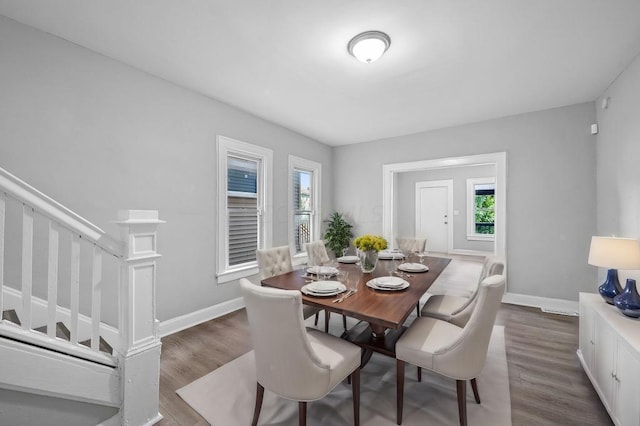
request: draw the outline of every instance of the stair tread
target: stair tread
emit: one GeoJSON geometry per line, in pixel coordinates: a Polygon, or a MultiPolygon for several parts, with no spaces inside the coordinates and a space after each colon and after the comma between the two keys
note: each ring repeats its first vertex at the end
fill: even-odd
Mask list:
{"type": "MultiPolygon", "coordinates": [[[[99,338],[99,350],[102,352],[109,353],[107,354],[112,354],[113,350],[112,348],[108,343],[101,335],[99,338]]],[[[79,343],[85,346],[90,347],[91,347],[91,339],[87,339],[87,340],[81,342],[79,343]]]]}
{"type": "MultiPolygon", "coordinates": [[[[61,322],[57,322],[56,325],[56,337],[69,341],[70,339],[70,331],[66,326],[65,324],[61,322]]],[[[46,325],[33,329],[36,331],[46,334],[48,329],[47,325],[46,325]]]]}
{"type": "Polygon", "coordinates": [[[8,321],[9,321],[18,325],[21,325],[21,323],[15,309],[9,309],[11,310],[7,310],[3,311],[2,315],[2,319],[8,321]]]}

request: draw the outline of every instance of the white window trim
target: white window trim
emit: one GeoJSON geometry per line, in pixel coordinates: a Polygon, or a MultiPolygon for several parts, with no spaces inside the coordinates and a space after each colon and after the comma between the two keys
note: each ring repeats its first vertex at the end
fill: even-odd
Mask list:
{"type": "Polygon", "coordinates": [[[467,240],[480,241],[495,241],[495,234],[479,234],[475,232],[475,185],[480,184],[495,184],[495,179],[492,177],[486,177],[484,178],[469,178],[466,180],[467,184],[467,214],[466,218],[467,226],[467,240]]]}
{"type": "Polygon", "coordinates": [[[313,232],[311,236],[311,241],[320,239],[321,219],[321,179],[322,167],[321,163],[299,157],[290,154],[288,157],[288,235],[289,245],[292,257],[292,261],[294,265],[304,264],[307,260],[307,255],[305,251],[298,254],[294,253],[295,242],[293,232],[293,218],[294,214],[293,195],[293,173],[295,169],[307,171],[313,173],[313,181],[311,182],[312,190],[312,218],[313,232]]]}
{"type": "Polygon", "coordinates": [[[235,154],[259,160],[261,165],[258,175],[258,207],[261,211],[262,219],[261,233],[258,237],[259,247],[271,247],[272,243],[273,223],[273,151],[259,146],[235,140],[218,134],[217,139],[217,165],[218,169],[217,180],[217,235],[217,283],[220,284],[257,274],[258,270],[257,262],[253,262],[237,267],[230,267],[228,261],[227,184],[227,159],[230,154],[235,154]]]}

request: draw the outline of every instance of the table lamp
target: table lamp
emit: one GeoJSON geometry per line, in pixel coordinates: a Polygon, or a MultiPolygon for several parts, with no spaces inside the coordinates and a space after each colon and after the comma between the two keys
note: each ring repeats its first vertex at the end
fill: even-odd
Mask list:
{"type": "Polygon", "coordinates": [[[599,286],[598,291],[607,303],[613,304],[613,298],[622,292],[622,289],[618,279],[617,269],[630,270],[635,270],[640,269],[640,247],[638,240],[629,238],[605,237],[593,236],[591,242],[588,263],[595,266],[609,268],[605,282],[599,286]]]}

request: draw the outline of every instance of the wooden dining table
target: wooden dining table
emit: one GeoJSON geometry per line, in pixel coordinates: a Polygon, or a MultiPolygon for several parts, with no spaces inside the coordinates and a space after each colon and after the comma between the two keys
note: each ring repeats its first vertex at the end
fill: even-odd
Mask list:
{"type": "MultiPolygon", "coordinates": [[[[375,290],[365,284],[372,279],[387,275],[390,260],[379,260],[376,268],[372,273],[362,274],[356,292],[339,303],[335,302],[340,295],[318,297],[302,294],[303,303],[360,320],[358,324],[343,333],[342,338],[363,347],[363,366],[375,351],[395,358],[395,343],[406,329],[404,323],[416,306],[420,299],[431,286],[452,259],[442,257],[426,256],[423,264],[429,268],[427,272],[411,272],[400,277],[409,283],[409,288],[397,291],[375,290]]],[[[291,290],[299,290],[311,281],[305,268],[261,280],[262,286],[291,290]]],[[[336,268],[347,271],[359,271],[360,265],[338,263],[336,268]]]]}

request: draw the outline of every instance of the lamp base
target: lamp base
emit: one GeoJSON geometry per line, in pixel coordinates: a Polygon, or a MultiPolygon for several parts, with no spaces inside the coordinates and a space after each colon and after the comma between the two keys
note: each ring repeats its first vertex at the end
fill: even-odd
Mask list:
{"type": "Polygon", "coordinates": [[[598,290],[603,299],[609,304],[614,305],[613,298],[618,295],[622,293],[622,288],[619,282],[617,270],[615,269],[609,269],[607,273],[607,277],[604,283],[599,286],[598,290]]]}
{"type": "Polygon", "coordinates": [[[625,316],[636,318],[640,317],[640,296],[636,290],[636,280],[628,278],[626,284],[626,286],[622,293],[614,298],[614,304],[625,316]]]}

